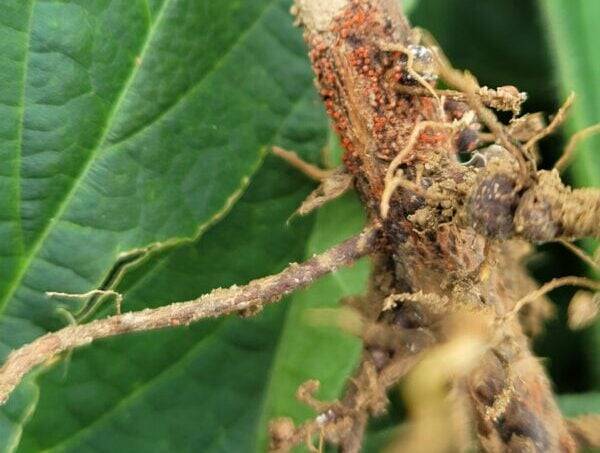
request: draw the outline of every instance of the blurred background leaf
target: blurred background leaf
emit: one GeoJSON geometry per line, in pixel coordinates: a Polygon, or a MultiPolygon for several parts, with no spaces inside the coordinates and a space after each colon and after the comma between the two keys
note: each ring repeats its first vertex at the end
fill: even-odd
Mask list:
{"type": "Polygon", "coordinates": [[[564,415],[568,417],[574,417],[591,413],[600,413],[600,392],[589,392],[591,393],[579,394],[570,394],[561,395],[558,400],[559,405],[564,415]]]}
{"type": "MultiPolygon", "coordinates": [[[[598,21],[600,17],[600,2],[589,0],[572,1],[566,0],[539,0],[539,5],[544,17],[550,46],[553,52],[557,75],[560,81],[561,91],[564,97],[570,92],[577,93],[577,100],[567,125],[567,132],[571,134],[600,122],[600,48],[598,44],[598,21]]],[[[584,141],[578,145],[575,158],[569,172],[573,185],[580,187],[591,186],[600,186],[600,136],[596,135],[584,141]]],[[[592,329],[593,342],[585,351],[592,363],[595,389],[600,389],[600,325],[592,329]]],[[[591,241],[584,241],[585,248],[592,254],[598,244],[591,241]]]]}
{"type": "MultiPolygon", "coordinates": [[[[568,0],[539,0],[539,5],[544,17],[549,43],[554,59],[557,76],[560,82],[560,92],[563,97],[574,91],[578,96],[568,123],[567,132],[571,134],[586,127],[600,122],[600,92],[597,88],[600,84],[600,49],[598,45],[598,21],[600,17],[600,2],[589,0],[572,1],[568,0]]],[[[596,136],[584,141],[578,146],[576,158],[573,162],[571,175],[574,183],[579,186],[600,186],[600,137],[596,136]]]]}

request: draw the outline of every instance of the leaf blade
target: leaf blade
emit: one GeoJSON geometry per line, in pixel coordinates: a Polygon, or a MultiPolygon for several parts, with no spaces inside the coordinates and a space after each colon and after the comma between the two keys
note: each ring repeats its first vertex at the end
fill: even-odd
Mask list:
{"type": "MultiPolygon", "coordinates": [[[[228,451],[240,445],[251,446],[255,441],[254,422],[274,347],[287,306],[279,303],[257,319],[245,320],[233,319],[208,321],[189,327],[96,343],[91,349],[76,352],[66,381],[62,383],[60,369],[42,377],[42,391],[39,409],[26,431],[19,451],[100,451],[111,448],[146,451],[194,451],[198,449],[228,451]],[[137,432],[159,417],[166,423],[144,435],[122,436],[123,431],[137,432]],[[159,411],[147,407],[148,402],[158,399],[170,409],[159,411]],[[80,387],[89,382],[96,392],[83,392],[80,387]],[[85,393],[102,396],[88,398],[85,405],[85,393]],[[111,369],[103,369],[103,363],[112,363],[111,369]],[[194,382],[204,383],[198,388],[194,382]]],[[[260,175],[227,217],[196,242],[165,253],[145,265],[146,270],[130,276],[134,281],[127,284],[126,308],[131,310],[162,304],[171,298],[188,299],[219,285],[226,286],[279,270],[291,260],[300,259],[311,224],[309,219],[286,228],[285,223],[307,192],[308,182],[294,170],[270,157],[260,171],[260,175]],[[239,258],[252,255],[252,260],[239,258]]],[[[321,110],[314,110],[312,91],[280,136],[296,137],[306,133],[304,126],[312,121],[315,138],[302,148],[313,148],[309,155],[316,156],[319,142],[325,139],[321,110]]]]}
{"type": "MultiPolygon", "coordinates": [[[[593,45],[596,27],[594,20],[600,13],[600,6],[595,2],[568,2],[561,0],[551,0],[538,2],[546,20],[550,43],[554,54],[563,97],[567,96],[572,91],[578,95],[571,118],[567,125],[570,134],[600,121],[600,95],[594,88],[600,79],[600,66],[597,61],[600,54],[593,45]]],[[[580,186],[595,186],[600,184],[600,157],[594,150],[600,143],[599,137],[593,137],[579,145],[572,172],[575,183],[580,186]]]]}
{"type": "MultiPolygon", "coordinates": [[[[595,89],[600,82],[600,52],[594,45],[597,26],[595,20],[600,13],[600,4],[592,1],[568,2],[561,0],[539,1],[538,4],[546,21],[549,40],[555,58],[557,73],[564,97],[572,90],[578,95],[571,117],[567,123],[567,130],[571,134],[588,126],[600,122],[600,93],[595,89]]],[[[594,135],[578,145],[569,174],[575,186],[600,186],[600,155],[596,152],[600,144],[600,137],[594,135]]],[[[595,328],[592,336],[591,347],[588,355],[597,384],[600,383],[600,363],[597,352],[600,347],[600,329],[595,328]]],[[[591,251],[598,246],[591,241],[587,241],[586,248],[591,251]]]]}
{"type": "MultiPolygon", "coordinates": [[[[57,306],[70,304],[47,300],[45,291],[80,293],[98,287],[119,257],[130,252],[188,241],[221,219],[244,191],[262,161],[266,145],[273,140],[311,85],[312,76],[305,60],[300,34],[290,32],[286,1],[267,0],[210,4],[185,0],[147,3],[142,1],[24,2],[5,0],[0,8],[33,7],[31,41],[26,52],[23,37],[0,44],[8,56],[19,52],[28,58],[28,69],[21,88],[24,101],[23,143],[8,149],[12,178],[1,198],[10,219],[2,233],[12,248],[0,257],[0,269],[7,271],[10,287],[0,286],[0,356],[63,323],[54,310],[57,306]],[[159,108],[168,111],[141,131],[135,129],[159,108]],[[198,27],[210,34],[210,40],[194,40],[198,27]],[[289,87],[278,84],[277,77],[294,81],[289,87]],[[188,59],[194,55],[206,56],[201,64],[188,59]],[[262,52],[266,46],[278,49],[274,52],[262,52]],[[19,226],[23,233],[23,245],[19,242],[19,226]],[[18,173],[20,197],[15,190],[18,173]],[[191,86],[187,96],[179,96],[191,86]]],[[[14,397],[0,413],[1,448],[19,437],[20,426],[30,413],[36,395],[32,392],[28,401],[14,397]]],[[[0,32],[26,27],[8,14],[2,14],[0,32]]],[[[17,68],[2,65],[0,97],[13,89],[4,83],[17,68]]],[[[18,132],[18,121],[1,121],[12,137],[18,132]]],[[[7,97],[5,103],[19,103],[7,97]]]]}

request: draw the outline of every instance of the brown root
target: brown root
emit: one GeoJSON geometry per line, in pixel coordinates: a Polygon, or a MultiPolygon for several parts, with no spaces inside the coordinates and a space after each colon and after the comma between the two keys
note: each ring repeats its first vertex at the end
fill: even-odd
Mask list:
{"type": "Polygon", "coordinates": [[[532,149],[534,145],[544,138],[553,133],[564,123],[573,104],[575,100],[575,94],[572,92],[556,114],[549,125],[545,128],[541,130],[536,134],[532,137],[529,140],[525,145],[525,149],[530,150],[532,149]]]}
{"type": "Polygon", "coordinates": [[[63,352],[79,347],[87,345],[96,340],[134,332],[147,331],[192,324],[202,319],[222,316],[243,311],[253,310],[265,304],[277,302],[286,295],[298,289],[305,287],[320,277],[336,270],[342,266],[352,264],[360,258],[372,252],[377,244],[379,233],[376,228],[370,227],[358,236],[352,238],[320,255],[315,256],[301,264],[293,263],[278,274],[255,280],[241,287],[235,285],[226,289],[220,288],[191,301],[173,303],[159,308],[121,314],[79,325],[73,325],[40,337],[34,341],[11,352],[0,369],[0,405],[7,401],[11,393],[27,373],[37,366],[43,364],[63,352]]]}
{"type": "Polygon", "coordinates": [[[580,142],[597,133],[600,132],[600,124],[596,124],[580,131],[574,134],[569,141],[566,147],[562,156],[556,163],[554,168],[561,173],[568,166],[580,142]]]}
{"type": "Polygon", "coordinates": [[[324,170],[312,164],[305,161],[301,158],[293,151],[289,151],[277,146],[272,146],[272,153],[287,162],[291,166],[298,170],[314,181],[321,182],[331,176],[332,171],[328,170],[324,170]]]}
{"type": "Polygon", "coordinates": [[[558,242],[570,251],[579,258],[587,265],[591,268],[600,271],[600,263],[598,262],[586,252],[572,243],[568,241],[562,239],[558,242]]]}
{"type": "Polygon", "coordinates": [[[305,216],[329,202],[341,196],[352,188],[354,177],[348,173],[342,166],[338,169],[334,170],[321,180],[321,184],[303,202],[296,212],[298,215],[305,216]]]}
{"type": "Polygon", "coordinates": [[[514,306],[504,317],[505,318],[515,315],[524,307],[528,304],[538,299],[542,296],[562,286],[577,286],[587,288],[596,291],[600,291],[600,282],[595,281],[584,277],[569,276],[554,279],[532,292],[526,295],[517,301],[514,306]]]}

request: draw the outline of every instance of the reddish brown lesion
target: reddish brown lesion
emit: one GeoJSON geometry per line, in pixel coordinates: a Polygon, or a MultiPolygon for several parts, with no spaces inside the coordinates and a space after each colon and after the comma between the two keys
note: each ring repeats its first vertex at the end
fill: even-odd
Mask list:
{"type": "MultiPolygon", "coordinates": [[[[328,114],[345,150],[343,161],[351,173],[358,177],[358,188],[368,200],[379,200],[383,191],[383,178],[387,164],[404,146],[416,122],[428,119],[439,120],[439,110],[434,99],[400,94],[397,89],[399,83],[406,78],[406,56],[397,51],[386,51],[381,49],[380,42],[387,42],[393,37],[401,38],[403,47],[409,44],[409,37],[396,22],[392,21],[370,2],[352,1],[332,23],[330,32],[325,36],[321,33],[307,33],[307,40],[310,46],[310,57],[316,76],[318,88],[328,114]]],[[[443,134],[423,135],[414,150],[437,146],[444,141],[443,134]]]]}

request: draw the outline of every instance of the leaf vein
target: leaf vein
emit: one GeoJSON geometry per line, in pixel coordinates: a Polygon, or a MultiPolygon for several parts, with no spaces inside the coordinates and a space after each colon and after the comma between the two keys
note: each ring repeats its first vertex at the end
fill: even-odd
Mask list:
{"type": "Polygon", "coordinates": [[[109,147],[111,148],[124,143],[151,127],[173,110],[199,88],[206,79],[218,71],[225,61],[227,56],[248,36],[261,21],[264,15],[273,5],[273,0],[271,0],[261,11],[256,18],[231,44],[223,53],[221,57],[215,61],[214,65],[176,99],[164,109],[146,123],[139,126],[110,144],[109,147]]]}
{"type": "MultiPolygon", "coordinates": [[[[75,179],[72,185],[59,205],[55,213],[50,219],[21,265],[18,273],[4,296],[0,301],[0,315],[4,312],[10,300],[19,286],[27,271],[31,262],[38,253],[57,221],[61,218],[76,190],[93,164],[94,158],[97,153],[102,147],[110,130],[110,126],[138,70],[139,66],[133,63],[131,72],[119,94],[113,108],[107,117],[104,129],[95,147],[90,153],[88,158],[80,173],[75,179]]],[[[162,5],[156,20],[147,33],[141,52],[142,55],[146,52],[163,14],[171,0],[166,0],[162,5]]]]}

